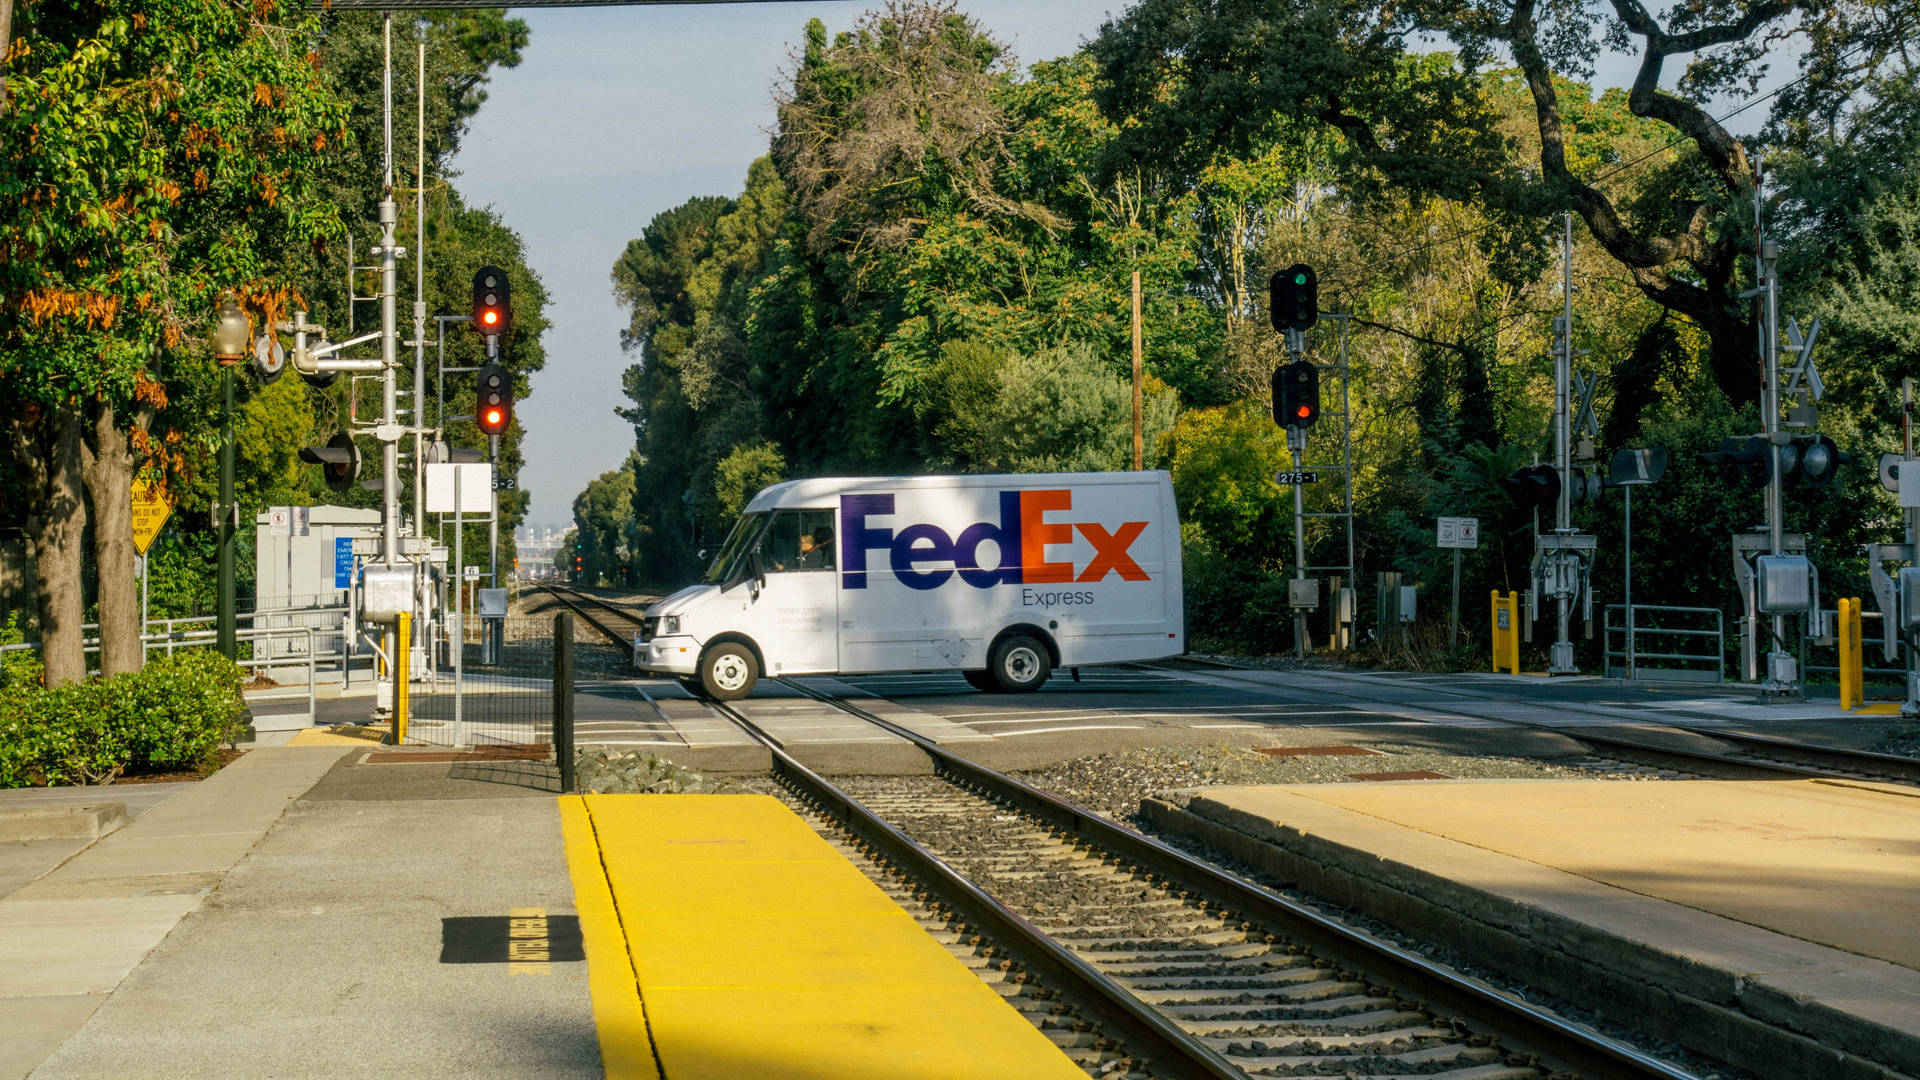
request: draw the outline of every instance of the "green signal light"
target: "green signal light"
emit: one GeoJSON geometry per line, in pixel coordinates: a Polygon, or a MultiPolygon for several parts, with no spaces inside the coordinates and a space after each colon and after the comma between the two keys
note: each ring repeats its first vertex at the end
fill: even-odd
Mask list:
{"type": "Polygon", "coordinates": [[[1295,284],[1305,284],[1307,280],[1306,275],[1302,274],[1295,274],[1295,284]]]}

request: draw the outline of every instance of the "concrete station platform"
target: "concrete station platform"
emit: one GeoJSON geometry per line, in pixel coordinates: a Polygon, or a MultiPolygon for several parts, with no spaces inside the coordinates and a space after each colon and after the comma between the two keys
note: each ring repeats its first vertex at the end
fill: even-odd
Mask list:
{"type": "Polygon", "coordinates": [[[1057,1047],[920,928],[917,922],[779,801],[762,795],[595,795],[561,797],[562,823],[582,926],[603,1060],[609,1078],[805,1080],[957,1080],[999,1078],[1083,1080],[1085,1075],[1057,1047]]]}
{"type": "Polygon", "coordinates": [[[1155,824],[1206,842],[1312,892],[1428,940],[1446,941],[1469,960],[1758,1076],[1846,1080],[1920,1076],[1920,794],[1904,787],[1837,781],[1507,781],[1210,788],[1189,792],[1185,806],[1151,800],[1144,809],[1155,824]]]}

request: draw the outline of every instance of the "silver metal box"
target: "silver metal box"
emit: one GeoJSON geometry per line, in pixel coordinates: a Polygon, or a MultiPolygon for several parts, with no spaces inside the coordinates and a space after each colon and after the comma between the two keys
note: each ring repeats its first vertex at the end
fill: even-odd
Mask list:
{"type": "Polygon", "coordinates": [[[363,620],[373,622],[396,622],[399,613],[413,611],[414,571],[411,566],[366,565],[362,570],[359,614],[363,620]]]}
{"type": "Polygon", "coordinates": [[[1400,589],[1400,618],[1402,622],[1409,623],[1416,621],[1417,596],[1417,586],[1403,585],[1400,589]]]}
{"type": "Polygon", "coordinates": [[[1903,631],[1920,631],[1920,567],[1907,567],[1899,570],[1897,576],[1897,587],[1899,623],[1903,631]]]}
{"type": "Polygon", "coordinates": [[[1543,554],[1540,565],[1540,593],[1546,596],[1571,599],[1579,594],[1580,589],[1582,565],[1579,556],[1568,552],[1543,554]]]}
{"type": "Polygon", "coordinates": [[[1319,581],[1315,579],[1297,579],[1289,581],[1289,606],[1294,609],[1316,609],[1319,604],[1319,581]]]}
{"type": "Polygon", "coordinates": [[[1805,555],[1767,555],[1756,558],[1756,603],[1760,610],[1769,613],[1794,613],[1810,611],[1813,605],[1813,566],[1805,555]]]}
{"type": "Polygon", "coordinates": [[[507,590],[503,588],[485,588],[477,590],[477,602],[478,614],[483,617],[505,617],[508,613],[507,590]]]}

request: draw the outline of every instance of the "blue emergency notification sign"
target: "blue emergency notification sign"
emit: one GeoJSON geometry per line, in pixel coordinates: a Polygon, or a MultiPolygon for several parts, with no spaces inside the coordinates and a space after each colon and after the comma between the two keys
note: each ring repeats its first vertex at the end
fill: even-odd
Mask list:
{"type": "Polygon", "coordinates": [[[334,579],[333,588],[346,589],[352,587],[353,553],[353,538],[349,536],[340,536],[335,538],[334,557],[334,579]]]}

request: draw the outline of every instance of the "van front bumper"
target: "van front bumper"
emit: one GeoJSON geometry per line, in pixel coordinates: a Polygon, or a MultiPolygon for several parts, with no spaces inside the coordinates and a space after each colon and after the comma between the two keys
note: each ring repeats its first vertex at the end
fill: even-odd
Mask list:
{"type": "Polygon", "coordinates": [[[700,646],[692,637],[685,634],[655,637],[635,648],[635,666],[647,672],[680,676],[695,674],[700,653],[700,646]]]}

